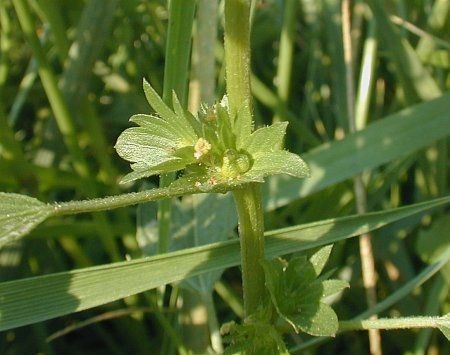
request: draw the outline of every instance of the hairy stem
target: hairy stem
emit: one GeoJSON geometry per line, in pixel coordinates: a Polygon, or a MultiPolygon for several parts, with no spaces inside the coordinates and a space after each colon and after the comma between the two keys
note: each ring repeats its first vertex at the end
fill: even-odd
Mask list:
{"type": "Polygon", "coordinates": [[[370,320],[359,320],[339,321],[339,330],[343,331],[362,330],[375,329],[383,330],[394,329],[428,328],[437,328],[449,323],[448,317],[408,317],[406,318],[392,318],[390,319],[386,318],[370,320]]]}
{"type": "Polygon", "coordinates": [[[261,303],[265,292],[264,277],[264,272],[260,261],[264,259],[264,230],[263,211],[260,187],[260,184],[249,184],[246,188],[233,193],[237,209],[239,220],[239,230],[241,249],[243,290],[244,296],[244,307],[245,317],[255,313],[258,307],[261,303]]]}
{"type": "MultiPolygon", "coordinates": [[[[236,205],[239,221],[239,231],[241,247],[242,273],[244,300],[244,311],[246,317],[256,312],[265,294],[264,273],[260,262],[264,259],[264,230],[262,197],[259,184],[250,184],[244,188],[233,193],[236,205]]],[[[232,119],[236,119],[237,113],[244,114],[251,119],[252,115],[250,81],[250,0],[225,0],[225,51],[227,92],[232,119]]]]}
{"type": "Polygon", "coordinates": [[[234,118],[243,105],[246,109],[251,110],[250,74],[250,30],[249,26],[250,12],[250,0],[226,0],[225,5],[225,53],[226,69],[227,93],[232,117],[234,118]]]}
{"type": "Polygon", "coordinates": [[[197,187],[190,186],[188,187],[170,187],[147,190],[139,192],[128,193],[115,196],[85,200],[60,203],[56,203],[54,209],[54,215],[56,216],[101,211],[124,207],[131,205],[159,200],[165,198],[177,197],[196,193],[200,192],[197,187]]]}

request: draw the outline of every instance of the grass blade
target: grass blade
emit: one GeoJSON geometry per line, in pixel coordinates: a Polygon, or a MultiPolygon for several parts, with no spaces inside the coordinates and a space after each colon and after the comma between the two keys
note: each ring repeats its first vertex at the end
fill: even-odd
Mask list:
{"type": "Polygon", "coordinates": [[[265,186],[266,191],[278,191],[273,196],[267,195],[265,208],[269,210],[285,205],[296,199],[306,196],[352,177],[357,174],[414,152],[450,134],[450,116],[448,109],[450,96],[449,92],[440,98],[408,108],[370,125],[364,130],[348,136],[342,140],[324,144],[301,156],[311,168],[311,178],[300,180],[283,177],[271,178],[265,186]]]}
{"type": "MultiPolygon", "coordinates": [[[[148,258],[140,259],[43,276],[8,282],[0,283],[0,331],[57,317],[97,306],[162,285],[223,268],[239,265],[239,241],[234,240],[148,258]]],[[[396,209],[385,211],[322,221],[284,229],[267,233],[266,255],[270,258],[280,255],[304,250],[345,239],[380,227],[411,215],[423,212],[450,203],[450,196],[396,209]]]]}

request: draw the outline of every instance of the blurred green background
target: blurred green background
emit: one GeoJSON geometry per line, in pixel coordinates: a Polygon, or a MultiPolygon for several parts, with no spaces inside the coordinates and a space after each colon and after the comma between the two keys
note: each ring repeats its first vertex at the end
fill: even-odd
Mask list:
{"type": "MultiPolygon", "coordinates": [[[[343,53],[340,0],[263,0],[254,2],[252,33],[252,86],[257,126],[280,120],[290,121],[286,148],[304,156],[312,168],[312,182],[268,186],[267,199],[266,230],[356,213],[351,177],[360,173],[367,188],[367,209],[371,211],[387,209],[448,195],[450,112],[450,72],[450,30],[448,0],[419,0],[353,1],[351,11],[354,69],[356,128],[365,132],[349,145],[334,145],[339,141],[349,142],[346,71],[343,53]]],[[[166,1],[108,0],[70,1],[46,0],[0,1],[0,191],[27,194],[43,201],[65,201],[105,196],[142,188],[141,184],[118,185],[119,178],[129,171],[129,165],[117,156],[113,147],[120,132],[130,126],[128,119],[132,114],[150,112],[142,91],[142,78],[147,78],[158,92],[162,93],[167,33],[168,11],[166,1]],[[28,11],[28,23],[18,19],[23,3],[28,11]]],[[[181,341],[188,349],[209,347],[208,326],[202,317],[197,325],[189,302],[200,296],[184,295],[184,311],[179,309],[179,287],[170,287],[162,300],[152,291],[94,309],[0,333],[0,354],[104,354],[177,353],[181,341]],[[93,323],[49,342],[47,336],[86,319],[93,323]]],[[[138,233],[153,235],[155,204],[136,211],[135,207],[99,214],[51,219],[24,239],[0,250],[0,282],[139,257],[150,254],[138,233]]],[[[449,249],[450,223],[448,211],[440,210],[434,214],[409,218],[376,232],[373,240],[378,278],[378,298],[383,299],[419,273],[439,250],[449,249]]],[[[342,320],[366,310],[357,239],[336,243],[329,266],[339,277],[349,280],[352,287],[334,307],[342,320]]],[[[446,314],[450,309],[450,276],[448,267],[387,311],[385,316],[446,314]]],[[[439,332],[425,330],[382,332],[384,353],[450,354],[448,344],[439,332]]],[[[219,323],[240,319],[240,271],[235,268],[227,270],[216,284],[213,298],[219,323]]],[[[304,353],[367,353],[368,343],[366,332],[347,333],[322,346],[308,348],[304,353]]],[[[216,99],[221,98],[225,90],[223,58],[223,2],[219,1],[217,13],[218,37],[212,49],[215,57],[216,99]]],[[[287,340],[292,347],[308,338],[295,335],[287,340]]],[[[213,208],[227,210],[227,216],[235,214],[226,201],[213,208]]],[[[194,89],[199,73],[190,69],[190,87],[194,89]]],[[[186,223],[182,213],[174,214],[178,224],[186,223]]],[[[146,187],[156,186],[159,179],[148,179],[146,187]]],[[[199,39],[198,27],[194,26],[194,42],[199,39]]],[[[226,238],[234,234],[233,227],[221,237],[226,238]]]]}

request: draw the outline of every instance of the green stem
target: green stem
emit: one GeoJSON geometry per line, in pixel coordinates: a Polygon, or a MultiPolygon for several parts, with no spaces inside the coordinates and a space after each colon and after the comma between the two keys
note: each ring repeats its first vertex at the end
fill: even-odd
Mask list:
{"type": "Polygon", "coordinates": [[[225,5],[225,54],[226,68],[227,90],[228,99],[231,115],[234,119],[238,111],[244,106],[251,112],[250,71],[250,30],[249,26],[250,10],[250,0],[226,0],[225,5]]]}
{"type": "Polygon", "coordinates": [[[241,190],[234,191],[233,195],[235,200],[239,221],[239,231],[241,248],[243,292],[244,296],[244,307],[245,317],[257,312],[258,306],[262,304],[262,299],[265,293],[264,277],[264,273],[261,262],[264,258],[264,230],[263,211],[261,193],[259,184],[249,184],[247,187],[241,190]]]}
{"type": "MultiPolygon", "coordinates": [[[[435,277],[429,291],[423,312],[428,315],[437,315],[441,306],[444,302],[449,293],[450,288],[448,284],[444,279],[441,273],[435,277]]],[[[432,333],[432,329],[424,329],[419,332],[415,338],[415,344],[413,352],[414,355],[425,355],[431,338],[432,333]]]]}
{"type": "MultiPolygon", "coordinates": [[[[242,273],[245,317],[247,317],[256,312],[265,294],[264,273],[261,262],[264,258],[264,228],[262,198],[259,184],[250,184],[244,188],[233,193],[236,205],[239,221],[239,232],[241,245],[242,273]]],[[[250,0],[225,0],[225,52],[227,87],[228,100],[232,118],[235,119],[238,112],[251,119],[252,115],[250,83],[250,0]]],[[[249,121],[247,127],[252,126],[249,121]]]]}
{"type": "Polygon", "coordinates": [[[392,329],[400,329],[423,328],[437,328],[449,323],[448,317],[409,317],[405,318],[401,318],[365,320],[359,320],[339,321],[339,331],[367,330],[368,329],[381,329],[385,330],[392,329]]]}
{"type": "Polygon", "coordinates": [[[54,216],[74,214],[110,210],[146,202],[149,202],[165,198],[177,197],[197,193],[199,192],[198,187],[182,187],[178,188],[170,187],[153,189],[139,192],[128,193],[115,196],[111,196],[103,198],[99,198],[87,200],[75,201],[60,203],[56,203],[54,209],[54,216]]]}

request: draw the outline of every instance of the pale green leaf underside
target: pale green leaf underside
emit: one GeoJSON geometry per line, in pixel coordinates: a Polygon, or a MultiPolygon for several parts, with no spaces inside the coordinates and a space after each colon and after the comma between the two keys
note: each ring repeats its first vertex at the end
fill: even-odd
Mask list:
{"type": "Polygon", "coordinates": [[[150,176],[184,169],[187,165],[195,161],[193,148],[198,138],[186,117],[187,113],[183,111],[176,97],[174,97],[176,112],[172,111],[163,101],[152,87],[144,79],[144,92],[149,103],[159,116],[141,114],[132,116],[129,120],[140,126],[129,128],[122,132],[118,138],[115,148],[119,156],[132,163],[131,167],[134,171],[126,175],[120,182],[123,183],[150,176]],[[187,154],[186,148],[191,147],[192,155],[187,154]]]}
{"type": "Polygon", "coordinates": [[[309,176],[310,172],[307,165],[298,155],[282,150],[283,151],[278,151],[258,153],[253,156],[254,160],[252,168],[243,176],[246,177],[257,180],[270,175],[285,174],[299,178],[303,178],[309,176]]]}
{"type": "Polygon", "coordinates": [[[179,135],[174,132],[171,128],[166,121],[157,116],[141,114],[136,114],[138,115],[133,115],[130,119],[130,121],[149,130],[153,134],[172,141],[176,142],[180,140],[179,135]]]}
{"type": "Polygon", "coordinates": [[[150,165],[155,165],[171,158],[176,149],[176,144],[167,139],[153,135],[151,132],[139,127],[126,129],[119,137],[116,146],[116,151],[122,158],[131,162],[144,162],[150,165]]]}
{"type": "Polygon", "coordinates": [[[124,184],[131,182],[135,180],[160,174],[165,173],[178,171],[184,168],[187,164],[181,158],[172,157],[164,161],[159,164],[152,166],[148,166],[143,163],[137,163],[132,165],[132,169],[136,170],[124,176],[119,182],[124,184]]]}
{"type": "Polygon", "coordinates": [[[0,247],[9,242],[16,240],[30,232],[32,229],[52,214],[53,210],[52,206],[44,203],[34,198],[23,195],[11,193],[6,193],[0,192],[0,247]]]}
{"type": "MultiPolygon", "coordinates": [[[[234,240],[148,258],[94,267],[38,277],[0,283],[0,331],[41,321],[90,308],[120,299],[124,297],[166,284],[208,272],[238,265],[240,261],[239,252],[239,241],[234,240]],[[32,293],[26,292],[32,288],[32,293]]],[[[411,215],[450,203],[450,197],[447,197],[397,209],[357,216],[322,221],[284,229],[267,233],[266,256],[270,258],[319,246],[328,244],[370,231],[411,215]]],[[[450,257],[448,252],[445,257],[447,261],[450,257]]]]}
{"type": "Polygon", "coordinates": [[[243,145],[243,149],[247,151],[251,155],[258,153],[264,153],[268,151],[274,151],[282,149],[283,140],[285,135],[288,122],[280,122],[267,127],[260,128],[253,132],[247,140],[243,145]]]}
{"type": "Polygon", "coordinates": [[[146,80],[144,78],[143,84],[144,92],[147,99],[150,105],[162,118],[168,122],[174,127],[176,128],[176,132],[182,137],[183,137],[189,141],[195,140],[196,136],[195,132],[188,122],[184,116],[178,115],[174,112],[165,104],[161,98],[146,80]]]}

